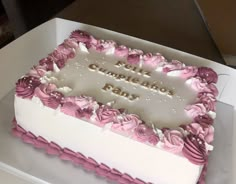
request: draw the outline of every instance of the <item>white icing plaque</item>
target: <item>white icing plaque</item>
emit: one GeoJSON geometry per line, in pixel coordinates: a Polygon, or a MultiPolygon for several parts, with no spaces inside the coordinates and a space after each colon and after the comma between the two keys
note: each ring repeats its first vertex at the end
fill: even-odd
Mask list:
{"type": "Polygon", "coordinates": [[[186,105],[194,103],[197,95],[192,89],[185,84],[185,81],[177,77],[167,76],[161,72],[144,68],[134,65],[129,65],[126,61],[112,55],[107,55],[89,50],[91,51],[89,53],[78,51],[75,58],[69,60],[60,72],[49,74],[58,79],[53,83],[56,83],[58,87],[64,87],[66,86],[73,89],[66,94],[67,96],[71,95],[75,96],[84,95],[95,97],[96,100],[105,104],[114,101],[113,108],[119,108],[126,109],[128,113],[133,113],[138,115],[148,124],[154,124],[158,127],[176,127],[182,124],[190,123],[191,119],[185,114],[184,109],[186,105]]]}

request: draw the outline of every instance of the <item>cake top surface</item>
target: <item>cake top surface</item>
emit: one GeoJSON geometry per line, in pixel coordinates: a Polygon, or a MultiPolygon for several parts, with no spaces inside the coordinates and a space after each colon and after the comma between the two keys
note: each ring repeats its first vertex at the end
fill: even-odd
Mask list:
{"type": "Polygon", "coordinates": [[[150,68],[142,69],[139,66],[128,64],[124,58],[120,58],[113,55],[107,55],[103,53],[98,53],[94,50],[90,50],[88,53],[77,51],[75,57],[65,64],[65,67],[60,72],[50,74],[50,77],[55,77],[56,79],[55,84],[59,87],[67,86],[73,89],[65,95],[70,96],[76,96],[83,95],[95,97],[97,101],[103,103],[103,104],[112,103],[112,107],[119,109],[125,109],[127,113],[136,114],[149,125],[154,124],[158,127],[174,127],[191,122],[191,118],[187,116],[184,109],[189,104],[196,102],[197,94],[190,86],[186,85],[183,79],[176,77],[168,76],[162,72],[158,72],[150,68]]]}
{"type": "Polygon", "coordinates": [[[71,37],[67,39],[45,58],[39,61],[39,65],[33,67],[28,74],[19,79],[16,85],[16,95],[23,98],[35,100],[39,99],[42,104],[54,109],[60,109],[61,112],[71,116],[91,122],[99,126],[108,128],[125,136],[131,137],[139,141],[147,143],[187,157],[192,162],[198,164],[204,164],[209,150],[213,149],[208,145],[212,142],[214,129],[212,125],[215,115],[216,97],[218,92],[214,84],[217,82],[217,75],[211,68],[203,67],[187,66],[179,61],[173,60],[168,62],[165,57],[158,53],[144,53],[140,50],[126,47],[110,40],[102,40],[98,39],[84,31],[77,30],[71,33],[71,37]]]}

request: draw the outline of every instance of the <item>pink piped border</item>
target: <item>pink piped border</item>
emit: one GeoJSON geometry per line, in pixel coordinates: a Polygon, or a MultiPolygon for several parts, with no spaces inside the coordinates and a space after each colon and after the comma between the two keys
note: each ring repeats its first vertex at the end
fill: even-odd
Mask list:
{"type": "Polygon", "coordinates": [[[85,170],[90,171],[92,171],[99,176],[103,177],[110,180],[115,181],[120,184],[153,184],[149,182],[148,183],[141,180],[137,178],[134,178],[129,175],[125,173],[121,173],[121,172],[113,168],[113,169],[102,163],[100,164],[98,163],[93,159],[89,157],[86,157],[82,154],[78,152],[75,152],[67,148],[62,148],[57,144],[53,142],[48,142],[47,140],[40,136],[36,137],[33,133],[29,132],[28,132],[19,125],[17,123],[15,119],[14,118],[13,123],[12,134],[17,137],[21,138],[25,143],[33,145],[35,148],[42,149],[48,154],[57,156],[61,159],[63,160],[70,161],[76,165],[78,165],[82,166],[85,170]]]}
{"type": "MultiPolygon", "coordinates": [[[[48,142],[47,140],[40,136],[36,137],[33,133],[27,131],[19,125],[17,123],[16,119],[14,118],[12,122],[13,122],[12,134],[17,137],[21,138],[25,143],[33,145],[35,148],[42,149],[48,154],[58,156],[60,159],[74,163],[75,165],[79,165],[83,167],[84,169],[88,171],[92,171],[99,176],[106,178],[106,179],[114,181],[120,184],[153,184],[150,182],[145,182],[137,178],[134,178],[129,175],[125,173],[121,173],[121,172],[102,163],[100,164],[90,157],[87,157],[82,154],[83,153],[75,152],[67,148],[62,148],[57,144],[53,142],[48,142]]],[[[205,179],[207,168],[208,162],[206,162],[203,168],[201,175],[197,184],[205,184],[205,179]]]]}

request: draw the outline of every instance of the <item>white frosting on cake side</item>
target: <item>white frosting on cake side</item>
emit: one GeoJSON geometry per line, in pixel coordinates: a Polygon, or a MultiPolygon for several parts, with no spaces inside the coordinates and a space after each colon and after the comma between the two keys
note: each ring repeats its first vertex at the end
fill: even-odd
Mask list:
{"type": "Polygon", "coordinates": [[[74,151],[78,151],[94,159],[99,163],[104,163],[110,167],[129,174],[134,177],[137,177],[145,181],[149,181],[156,184],[193,184],[197,183],[202,167],[191,163],[184,157],[173,154],[157,148],[149,146],[118,134],[109,131],[84,121],[64,114],[59,111],[43,106],[35,100],[22,99],[22,98],[15,96],[15,113],[16,119],[19,125],[38,136],[42,136],[47,140],[58,144],[62,147],[68,148],[74,151]]]}

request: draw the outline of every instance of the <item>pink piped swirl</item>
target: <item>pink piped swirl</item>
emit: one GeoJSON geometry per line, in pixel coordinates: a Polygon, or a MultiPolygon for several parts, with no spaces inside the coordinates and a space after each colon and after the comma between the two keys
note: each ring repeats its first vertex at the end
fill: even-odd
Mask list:
{"type": "Polygon", "coordinates": [[[129,50],[128,47],[124,46],[125,45],[121,45],[117,47],[116,46],[115,53],[114,54],[119,57],[127,57],[128,55],[129,50]]]}
{"type": "Polygon", "coordinates": [[[200,115],[205,115],[207,111],[206,110],[206,109],[204,105],[200,103],[197,103],[192,105],[188,105],[185,107],[185,111],[189,117],[194,118],[200,115]]]}
{"type": "Polygon", "coordinates": [[[95,46],[94,49],[99,52],[105,53],[111,50],[111,49],[115,49],[116,43],[114,41],[110,40],[105,40],[107,41],[103,40],[98,40],[97,44],[95,45],[93,46],[95,46]]]}
{"type": "Polygon", "coordinates": [[[168,72],[176,70],[180,70],[184,68],[182,67],[185,67],[185,65],[179,61],[177,60],[173,60],[169,63],[167,63],[163,66],[163,70],[161,70],[165,73],[169,73],[168,72]]]}
{"type": "Polygon", "coordinates": [[[56,91],[52,91],[49,95],[50,95],[50,98],[48,100],[48,107],[50,107],[54,109],[55,109],[59,106],[57,105],[60,105],[62,100],[63,100],[64,96],[61,92],[56,91]]]}
{"type": "Polygon", "coordinates": [[[62,107],[60,108],[61,112],[62,112],[66,114],[71,116],[75,117],[79,116],[77,114],[77,111],[79,108],[76,104],[70,101],[67,101],[67,97],[63,100],[62,107]]]}
{"type": "Polygon", "coordinates": [[[69,39],[64,40],[64,44],[68,47],[75,49],[79,48],[78,47],[78,44],[76,39],[72,38],[67,38],[69,39]]]}
{"type": "Polygon", "coordinates": [[[198,99],[199,103],[202,103],[205,107],[207,111],[216,111],[216,100],[215,96],[211,93],[199,93],[198,95],[198,99]]]}
{"type": "Polygon", "coordinates": [[[153,130],[153,129],[142,123],[143,124],[139,124],[134,130],[134,134],[133,137],[134,139],[139,141],[142,142],[148,142],[154,145],[155,145],[159,142],[159,138],[155,133],[153,130]]]}
{"type": "Polygon", "coordinates": [[[65,60],[64,61],[69,57],[67,56],[69,53],[69,52],[67,53],[67,51],[65,47],[64,48],[64,44],[59,45],[51,54],[48,55],[52,58],[53,61],[61,60],[65,60]]]}
{"type": "Polygon", "coordinates": [[[197,72],[198,72],[198,68],[193,66],[186,66],[182,71],[181,78],[188,79],[192,77],[196,76],[197,72]]]}
{"type": "Polygon", "coordinates": [[[77,109],[76,117],[77,116],[79,118],[83,118],[90,119],[90,118],[93,114],[93,112],[96,106],[98,106],[98,104],[96,100],[92,97],[87,96],[83,95],[81,95],[81,96],[77,98],[76,103],[79,107],[79,109],[77,109]]]}
{"type": "Polygon", "coordinates": [[[79,118],[84,118],[89,119],[92,115],[94,109],[97,104],[97,103],[94,98],[82,95],[78,97],[74,96],[75,97],[65,97],[63,101],[63,104],[61,108],[61,111],[68,115],[70,115],[79,118]]]}
{"type": "Polygon", "coordinates": [[[65,66],[65,62],[70,58],[74,58],[75,56],[75,49],[67,46],[64,42],[63,44],[60,45],[48,56],[52,58],[52,59],[57,65],[60,69],[64,67],[65,66]]]}
{"type": "Polygon", "coordinates": [[[45,57],[47,58],[44,58],[39,61],[39,65],[44,66],[45,67],[47,71],[53,71],[53,65],[54,61],[53,63],[53,58],[49,57],[45,57]]]}
{"type": "Polygon", "coordinates": [[[127,62],[130,64],[138,64],[140,62],[141,56],[142,54],[143,56],[143,51],[141,50],[135,49],[131,49],[133,50],[129,50],[128,57],[127,58],[127,62]]]}
{"type": "Polygon", "coordinates": [[[112,125],[112,129],[115,131],[124,132],[129,132],[129,133],[140,124],[142,123],[142,122],[138,116],[134,114],[125,114],[124,116],[112,125]]]}
{"type": "Polygon", "coordinates": [[[163,148],[168,151],[174,153],[180,153],[182,150],[184,146],[184,142],[182,133],[180,131],[174,130],[165,130],[164,133],[163,144],[164,142],[163,148]]]}
{"type": "Polygon", "coordinates": [[[32,67],[29,73],[27,74],[30,76],[34,77],[39,78],[44,76],[46,72],[46,66],[44,65],[45,66],[38,65],[33,67],[32,67]]]}
{"type": "Polygon", "coordinates": [[[198,71],[197,67],[191,66],[187,66],[185,67],[180,70],[179,71],[179,76],[184,79],[188,79],[192,77],[196,76],[196,75],[198,71]]]}
{"type": "Polygon", "coordinates": [[[35,89],[36,88],[41,84],[39,80],[39,78],[31,76],[25,76],[21,78],[17,81],[16,86],[16,95],[20,97],[25,98],[31,99],[33,96],[35,89]]]}
{"type": "Polygon", "coordinates": [[[153,69],[156,69],[159,63],[164,62],[167,60],[159,53],[154,54],[150,53],[146,53],[148,54],[143,55],[143,65],[153,69]]]}
{"type": "Polygon", "coordinates": [[[98,125],[105,125],[106,123],[115,122],[117,121],[117,116],[120,115],[120,111],[116,109],[114,109],[109,106],[105,105],[101,105],[96,111],[95,116],[96,114],[95,120],[98,125]]]}
{"type": "Polygon", "coordinates": [[[213,141],[214,137],[214,130],[213,126],[209,125],[210,126],[204,125],[203,126],[197,123],[191,123],[186,126],[186,130],[194,135],[196,135],[201,138],[201,139],[206,141],[207,143],[211,143],[213,141]]]}
{"type": "Polygon", "coordinates": [[[217,83],[218,79],[218,75],[217,74],[213,69],[206,67],[200,67],[199,66],[197,75],[205,81],[210,84],[211,83],[217,83]]]}
{"type": "Polygon", "coordinates": [[[44,105],[51,108],[55,109],[60,105],[62,100],[64,97],[65,96],[61,93],[57,91],[55,91],[56,89],[56,85],[52,84],[41,84],[40,86],[35,89],[34,95],[39,98],[44,105]]]}
{"type": "Polygon", "coordinates": [[[208,86],[208,84],[200,79],[201,78],[191,78],[187,80],[186,83],[190,85],[192,89],[193,89],[198,92],[209,92],[209,90],[207,86],[208,86]]]}
{"type": "Polygon", "coordinates": [[[159,135],[157,135],[153,133],[153,134],[150,135],[148,141],[150,144],[155,146],[160,140],[161,139],[157,136],[159,135]]]}
{"type": "Polygon", "coordinates": [[[169,76],[176,76],[180,77],[184,79],[188,79],[193,77],[196,76],[198,70],[197,67],[191,66],[186,66],[181,69],[179,69],[168,71],[169,69],[166,70],[166,67],[164,66],[165,67],[164,70],[169,76]]]}
{"type": "Polygon", "coordinates": [[[194,118],[194,122],[199,124],[203,126],[205,126],[212,125],[214,121],[213,120],[209,115],[205,114],[206,115],[201,115],[197,116],[194,118]]]}
{"type": "Polygon", "coordinates": [[[74,58],[75,56],[75,49],[71,47],[69,47],[64,43],[63,43],[57,47],[52,54],[53,57],[59,60],[63,59],[74,58]],[[54,53],[55,51],[55,55],[54,53]]]}
{"type": "Polygon", "coordinates": [[[206,163],[207,159],[207,153],[204,141],[199,137],[195,135],[190,134],[185,138],[184,142],[184,146],[182,152],[185,157],[191,162],[197,165],[204,165],[206,163]]]}
{"type": "MultiPolygon", "coordinates": [[[[74,58],[75,56],[75,49],[66,45],[67,44],[63,43],[57,47],[56,50],[62,54],[66,59],[70,58],[74,58]]],[[[59,57],[58,59],[60,59],[59,57]]]]}
{"type": "Polygon", "coordinates": [[[70,38],[72,38],[76,40],[78,42],[87,43],[91,41],[91,37],[90,34],[84,31],[78,30],[76,30],[72,32],[70,36],[70,38]]]}
{"type": "Polygon", "coordinates": [[[212,84],[208,84],[207,86],[207,90],[205,92],[211,93],[215,96],[218,96],[219,93],[218,90],[215,85],[211,83],[212,84]]]}

